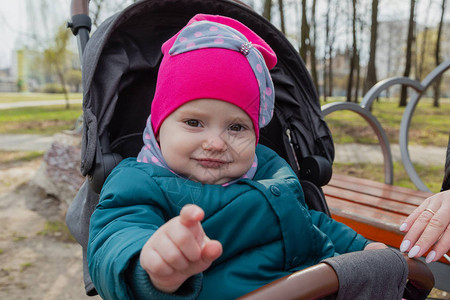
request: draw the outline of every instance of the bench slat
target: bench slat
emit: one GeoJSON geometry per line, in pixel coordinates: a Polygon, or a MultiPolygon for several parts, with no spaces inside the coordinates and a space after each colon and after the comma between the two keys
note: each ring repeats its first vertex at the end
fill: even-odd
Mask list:
{"type": "Polygon", "coordinates": [[[386,199],[390,201],[396,201],[402,203],[411,204],[417,206],[421,204],[423,200],[432,195],[431,193],[422,192],[414,194],[412,189],[408,193],[402,189],[397,189],[393,186],[376,182],[373,182],[377,185],[366,185],[366,180],[362,181],[357,177],[353,183],[348,177],[343,180],[341,176],[337,176],[337,179],[333,177],[331,181],[330,180],[329,186],[333,186],[343,190],[349,190],[354,191],[360,194],[366,194],[374,196],[380,198],[386,199]]]}
{"type": "Polygon", "coordinates": [[[377,197],[370,194],[362,193],[350,190],[340,188],[332,186],[325,186],[323,189],[325,194],[345,201],[352,202],[348,204],[351,205],[351,203],[359,204],[365,206],[379,209],[391,212],[400,214],[404,216],[404,218],[410,214],[417,206],[409,203],[403,203],[395,201],[389,201],[388,199],[384,198],[377,197]]]}
{"type": "Polygon", "coordinates": [[[431,193],[423,191],[416,190],[409,188],[392,185],[387,184],[380,182],[368,179],[356,177],[340,174],[333,174],[332,180],[337,180],[347,182],[355,183],[370,187],[373,187],[381,189],[385,189],[395,191],[401,193],[408,194],[414,196],[426,196],[431,193]]]}
{"type": "MultiPolygon", "coordinates": [[[[386,211],[372,207],[370,207],[356,203],[350,203],[346,201],[326,194],[328,204],[332,215],[349,218],[368,224],[374,227],[374,229],[382,229],[391,231],[401,233],[398,229],[401,223],[405,218],[405,216],[397,214],[393,212],[386,211]]],[[[391,245],[395,247],[400,245],[391,245]]]]}

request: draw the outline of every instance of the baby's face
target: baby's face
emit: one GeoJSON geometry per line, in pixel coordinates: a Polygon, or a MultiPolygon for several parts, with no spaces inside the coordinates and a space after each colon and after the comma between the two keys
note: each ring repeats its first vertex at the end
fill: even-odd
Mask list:
{"type": "Polygon", "coordinates": [[[158,139],[163,156],[170,169],[194,181],[210,184],[223,184],[244,175],[253,164],[256,144],[256,137],[251,119],[242,109],[232,104],[223,101],[207,99],[200,99],[184,104],[166,118],[160,128],[158,139]]]}

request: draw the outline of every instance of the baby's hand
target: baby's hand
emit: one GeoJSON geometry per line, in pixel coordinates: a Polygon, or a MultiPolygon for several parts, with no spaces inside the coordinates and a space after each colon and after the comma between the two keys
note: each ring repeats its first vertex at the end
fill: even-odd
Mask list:
{"type": "Polygon", "coordinates": [[[140,255],[140,262],[142,266],[148,274],[154,286],[159,290],[168,293],[173,293],[191,276],[202,272],[208,268],[214,260],[218,258],[222,253],[222,245],[217,241],[208,239],[202,227],[200,222],[204,217],[204,213],[202,209],[195,205],[187,205],[181,209],[180,216],[172,219],[158,229],[145,244],[140,255]]]}

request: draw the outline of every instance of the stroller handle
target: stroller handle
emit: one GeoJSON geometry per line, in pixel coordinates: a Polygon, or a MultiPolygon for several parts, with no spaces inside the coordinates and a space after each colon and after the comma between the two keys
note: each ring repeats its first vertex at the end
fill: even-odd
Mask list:
{"type": "Polygon", "coordinates": [[[88,15],[89,13],[89,8],[88,10],[90,0],[72,0],[71,3],[71,16],[77,15],[80,14],[88,15]]]}
{"type": "Polygon", "coordinates": [[[91,28],[92,23],[89,14],[89,0],[71,0],[71,21],[67,23],[67,27],[71,29],[72,33],[77,37],[78,49],[80,60],[82,63],[82,58],[85,47],[89,39],[89,35],[91,28]]]}

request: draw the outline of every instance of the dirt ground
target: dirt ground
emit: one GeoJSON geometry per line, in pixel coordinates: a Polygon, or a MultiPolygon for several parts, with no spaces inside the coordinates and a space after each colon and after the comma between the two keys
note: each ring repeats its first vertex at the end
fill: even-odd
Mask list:
{"type": "Polygon", "coordinates": [[[50,201],[30,188],[27,183],[35,174],[41,163],[42,159],[36,159],[28,162],[6,166],[0,166],[0,299],[36,299],[57,300],[66,299],[74,300],[81,299],[101,299],[97,297],[89,297],[85,295],[82,274],[82,255],[80,246],[68,238],[67,234],[57,224],[63,224],[60,216],[48,219],[49,215],[58,214],[56,210],[52,212],[51,205],[44,205],[45,211],[39,209],[35,202],[40,200],[50,201]],[[56,229],[48,225],[56,224],[56,229]]]}

